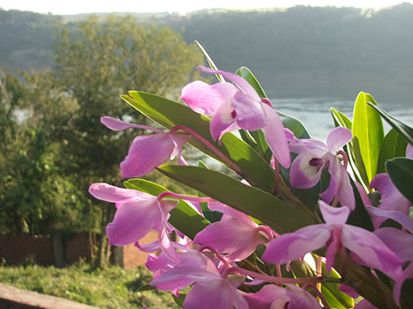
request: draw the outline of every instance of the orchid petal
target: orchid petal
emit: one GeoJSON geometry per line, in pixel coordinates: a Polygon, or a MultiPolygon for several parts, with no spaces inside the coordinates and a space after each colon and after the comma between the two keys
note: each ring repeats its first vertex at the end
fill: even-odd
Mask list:
{"type": "Polygon", "coordinates": [[[244,294],[244,298],[247,300],[250,309],[266,309],[270,308],[273,303],[277,300],[282,300],[283,303],[281,308],[284,308],[284,305],[289,302],[289,298],[286,295],[287,289],[285,288],[273,285],[265,285],[261,290],[255,293],[250,293],[244,294]]]}
{"type": "Polygon", "coordinates": [[[393,295],[397,305],[400,305],[400,299],[401,291],[403,284],[404,280],[413,278],[413,263],[409,263],[411,264],[403,271],[403,275],[402,279],[396,282],[395,283],[393,289],[393,295]]]}
{"type": "Polygon", "coordinates": [[[411,233],[413,233],[413,219],[401,212],[381,209],[373,206],[366,206],[367,209],[369,213],[376,217],[384,218],[387,219],[391,219],[396,222],[403,226],[405,228],[411,233]]]}
{"type": "Polygon", "coordinates": [[[251,220],[249,216],[244,213],[217,201],[213,201],[208,203],[208,208],[212,211],[216,211],[225,214],[229,215],[231,218],[235,218],[238,221],[251,226],[255,228],[256,224],[251,220]]]}
{"type": "Polygon", "coordinates": [[[138,128],[140,129],[153,131],[158,133],[162,133],[164,132],[160,130],[149,126],[134,124],[122,121],[108,116],[105,116],[100,119],[101,123],[105,125],[108,128],[115,131],[124,130],[130,128],[138,128]]]}
{"type": "Polygon", "coordinates": [[[169,134],[167,133],[157,133],[152,135],[139,136],[135,138],[132,145],[129,150],[128,154],[125,159],[120,165],[122,173],[122,177],[125,178],[138,177],[149,173],[164,162],[169,158],[174,149],[174,144],[169,134]]]}
{"type": "Polygon", "coordinates": [[[234,117],[234,109],[230,106],[230,102],[226,102],[220,106],[211,120],[210,125],[210,132],[213,139],[217,140],[221,138],[223,134],[239,128],[238,124],[236,124],[234,117]]]}
{"type": "Polygon", "coordinates": [[[413,159],[413,146],[412,144],[408,144],[406,150],[406,157],[412,159],[413,159]]]}
{"type": "Polygon", "coordinates": [[[374,189],[380,192],[381,196],[380,207],[378,208],[388,210],[394,210],[404,212],[408,209],[409,205],[409,201],[398,191],[392,182],[388,174],[386,173],[382,173],[376,175],[372,180],[370,184],[370,188],[374,189]]]}
{"type": "Polygon", "coordinates": [[[284,234],[277,238],[272,240],[267,244],[267,248],[262,257],[263,260],[276,264],[283,264],[302,257],[307,253],[318,249],[324,246],[331,237],[331,228],[325,224],[307,226],[298,230],[293,233],[284,234]]]}
{"type": "Polygon", "coordinates": [[[321,198],[327,203],[331,203],[331,202],[337,194],[338,188],[338,184],[336,180],[336,178],[334,174],[330,174],[330,180],[328,188],[323,192],[320,195],[321,198]]]}
{"type": "Polygon", "coordinates": [[[213,223],[209,225],[196,235],[194,242],[213,247],[220,252],[231,254],[226,257],[230,262],[236,260],[241,260],[247,257],[252,253],[258,245],[264,243],[264,242],[259,233],[255,231],[255,227],[245,223],[230,219],[231,220],[225,220],[213,223]]]}
{"type": "Polygon", "coordinates": [[[290,152],[287,141],[287,139],[282,122],[280,118],[274,109],[264,104],[263,103],[263,107],[266,113],[268,121],[268,124],[262,128],[263,132],[265,136],[265,139],[273,153],[277,159],[285,168],[289,168],[291,163],[290,152]]]}
{"type": "Polygon", "coordinates": [[[139,199],[140,200],[153,198],[153,196],[146,193],[135,190],[128,189],[124,188],[121,188],[104,183],[93,183],[89,188],[89,193],[96,198],[104,201],[111,202],[115,202],[113,203],[125,201],[133,198],[135,200],[139,199]]]}
{"type": "Polygon", "coordinates": [[[166,256],[174,262],[177,263],[180,261],[176,251],[171,241],[167,232],[167,231],[165,224],[161,232],[160,239],[160,245],[162,249],[166,256]]]}
{"type": "Polygon", "coordinates": [[[323,159],[315,157],[309,153],[302,153],[297,156],[291,165],[290,175],[290,179],[292,187],[297,188],[306,189],[314,186],[320,181],[322,171],[325,165],[323,159]]]}
{"type": "Polygon", "coordinates": [[[233,85],[229,83],[219,83],[212,85],[207,84],[201,81],[196,81],[189,84],[182,89],[182,93],[181,98],[190,108],[196,112],[203,114],[212,115],[217,111],[220,106],[226,102],[229,102],[236,92],[240,91],[233,85]]]}
{"type": "Polygon", "coordinates": [[[374,231],[374,234],[380,238],[403,262],[409,261],[413,261],[413,235],[405,232],[398,229],[389,227],[384,227],[386,228],[381,228],[374,231]]]}
{"type": "Polygon", "coordinates": [[[349,208],[345,207],[336,208],[329,205],[322,201],[319,201],[319,204],[321,212],[326,223],[330,224],[339,225],[344,225],[348,218],[350,212],[349,208]]]}
{"type": "Polygon", "coordinates": [[[350,208],[350,210],[354,210],[356,206],[356,203],[353,188],[350,182],[350,178],[343,165],[336,160],[330,165],[334,166],[334,172],[335,178],[337,182],[338,187],[337,188],[337,197],[340,202],[342,206],[346,206],[350,208]]]}
{"type": "Polygon", "coordinates": [[[110,245],[122,246],[134,243],[143,237],[156,225],[161,221],[162,215],[157,206],[156,208],[156,199],[151,200],[137,201],[129,201],[124,203],[116,212],[113,222],[109,223],[106,228],[106,232],[108,236],[110,245]]]}
{"type": "Polygon", "coordinates": [[[218,278],[220,279],[213,280],[206,282],[197,282],[186,296],[184,303],[184,308],[191,309],[208,309],[212,308],[229,309],[237,308],[238,309],[248,309],[248,303],[237,290],[224,279],[218,278]]]}
{"type": "Polygon", "coordinates": [[[305,290],[301,288],[296,288],[295,286],[291,286],[292,289],[287,289],[286,293],[290,300],[288,308],[312,309],[322,309],[322,308],[316,298],[311,295],[310,293],[305,290]]]}
{"type": "Polygon", "coordinates": [[[342,127],[338,127],[334,129],[328,134],[326,141],[326,143],[330,152],[334,155],[335,155],[337,151],[350,141],[352,138],[352,134],[350,130],[346,128],[342,127]]]}
{"type": "Polygon", "coordinates": [[[212,74],[219,74],[235,83],[244,93],[250,96],[254,99],[258,101],[260,100],[260,98],[253,87],[243,78],[240,76],[236,74],[219,70],[216,70],[205,67],[200,66],[199,69],[202,72],[212,74]]]}
{"type": "Polygon", "coordinates": [[[402,262],[396,255],[396,254],[387,247],[384,242],[379,239],[376,235],[362,228],[350,225],[345,225],[342,229],[342,233],[341,240],[343,245],[359,257],[364,263],[366,265],[370,267],[376,268],[395,280],[400,280],[402,273],[402,267],[401,269],[402,262]]]}
{"type": "Polygon", "coordinates": [[[267,105],[261,103],[261,101],[256,101],[251,97],[239,91],[233,97],[231,102],[231,106],[235,111],[235,118],[238,124],[241,128],[246,130],[253,131],[258,130],[264,127],[268,122],[266,111],[263,107],[267,105]]]}

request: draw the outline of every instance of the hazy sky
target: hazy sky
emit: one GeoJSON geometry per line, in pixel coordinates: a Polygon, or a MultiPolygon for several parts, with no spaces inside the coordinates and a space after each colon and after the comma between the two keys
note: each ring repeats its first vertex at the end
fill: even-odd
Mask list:
{"type": "Polygon", "coordinates": [[[57,15],[96,12],[162,12],[166,11],[173,12],[188,12],[208,8],[219,8],[238,9],[257,8],[280,7],[290,7],[298,4],[316,6],[348,6],[368,8],[377,8],[395,5],[403,2],[403,0],[369,0],[365,1],[357,0],[340,0],[332,1],[314,0],[310,1],[288,0],[255,0],[251,1],[229,0],[206,0],[202,1],[192,0],[117,0],[113,1],[103,0],[98,1],[84,0],[68,0],[64,1],[52,0],[0,0],[0,8],[7,10],[14,9],[46,13],[50,12],[57,15]]]}

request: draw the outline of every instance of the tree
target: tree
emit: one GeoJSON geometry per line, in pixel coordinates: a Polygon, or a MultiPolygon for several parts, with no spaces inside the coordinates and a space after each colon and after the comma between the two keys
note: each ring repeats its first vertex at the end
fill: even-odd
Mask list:
{"type": "MultiPolygon", "coordinates": [[[[59,161],[65,175],[75,175],[76,186],[88,196],[87,189],[92,182],[102,181],[119,184],[119,163],[124,159],[124,154],[137,132],[132,130],[118,133],[109,130],[100,123],[100,117],[107,115],[135,122],[142,122],[143,118],[139,112],[131,114],[129,109],[118,96],[132,90],[142,90],[176,98],[182,86],[197,76],[196,66],[203,64],[202,53],[194,46],[187,45],[179,34],[166,27],[159,28],[139,22],[130,16],[122,17],[110,16],[101,21],[96,16],[92,16],[85,21],[78,24],[60,25],[57,31],[54,57],[56,64],[48,78],[32,79],[32,96],[38,98],[45,97],[38,100],[33,108],[38,125],[44,128],[49,139],[61,143],[62,156],[59,161]]],[[[100,213],[102,230],[112,218],[114,211],[111,205],[95,202],[94,213],[100,213]]],[[[98,257],[102,256],[104,247],[102,241],[101,252],[98,257]]]]}

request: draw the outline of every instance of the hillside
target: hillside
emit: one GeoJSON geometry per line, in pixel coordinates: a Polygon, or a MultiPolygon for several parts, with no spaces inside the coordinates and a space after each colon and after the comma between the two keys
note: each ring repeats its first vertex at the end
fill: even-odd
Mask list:
{"type": "MultiPolygon", "coordinates": [[[[250,67],[268,91],[270,96],[285,97],[321,96],[354,97],[360,90],[371,92],[379,100],[411,101],[413,94],[413,60],[411,53],[413,46],[413,5],[406,3],[378,11],[347,8],[297,6],[286,10],[246,11],[201,11],[184,16],[161,14],[155,16],[138,14],[135,16],[144,22],[148,21],[170,26],[178,31],[183,30],[183,36],[188,43],[197,40],[202,43],[220,68],[232,71],[242,65],[250,67]]],[[[81,18],[81,16],[63,17],[25,12],[0,10],[0,65],[26,70],[31,69],[37,70],[53,65],[50,55],[52,51],[54,24],[57,20],[71,21],[81,18]]]]}

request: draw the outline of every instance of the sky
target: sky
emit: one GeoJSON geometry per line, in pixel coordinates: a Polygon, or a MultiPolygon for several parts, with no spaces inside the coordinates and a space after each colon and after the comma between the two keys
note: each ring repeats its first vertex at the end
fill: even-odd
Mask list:
{"type": "MultiPolygon", "coordinates": [[[[102,12],[188,12],[210,8],[244,9],[259,8],[270,8],[275,7],[282,8],[291,7],[297,5],[326,6],[372,8],[378,8],[391,6],[404,2],[401,0],[337,0],[333,1],[317,0],[306,1],[294,0],[257,0],[251,1],[229,0],[206,0],[202,1],[192,0],[104,0],[97,1],[85,0],[71,0],[67,1],[45,0],[0,0],[0,8],[6,10],[15,9],[25,11],[31,11],[41,13],[51,13],[55,15],[67,15],[83,13],[102,12]]],[[[412,3],[412,1],[404,1],[408,2],[412,3]]]]}

